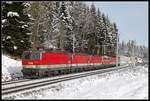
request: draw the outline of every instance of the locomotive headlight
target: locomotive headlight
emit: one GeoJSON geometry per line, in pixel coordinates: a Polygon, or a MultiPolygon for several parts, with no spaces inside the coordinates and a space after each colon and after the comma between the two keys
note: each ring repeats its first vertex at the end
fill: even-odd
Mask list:
{"type": "Polygon", "coordinates": [[[33,62],[28,62],[28,64],[33,64],[33,62]]]}

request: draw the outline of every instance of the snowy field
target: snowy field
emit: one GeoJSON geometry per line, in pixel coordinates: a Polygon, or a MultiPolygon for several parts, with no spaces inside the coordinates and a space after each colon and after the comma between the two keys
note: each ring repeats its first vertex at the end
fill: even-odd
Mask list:
{"type": "Polygon", "coordinates": [[[148,99],[148,67],[140,66],[136,66],[138,67],[119,70],[103,74],[81,78],[73,80],[63,82],[52,85],[48,88],[43,89],[26,94],[19,95],[14,99],[148,99]]]}

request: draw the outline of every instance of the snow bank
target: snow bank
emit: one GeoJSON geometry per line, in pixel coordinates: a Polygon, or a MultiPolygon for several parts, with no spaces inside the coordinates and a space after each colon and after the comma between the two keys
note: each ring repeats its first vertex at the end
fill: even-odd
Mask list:
{"type": "Polygon", "coordinates": [[[142,67],[143,66],[139,66],[135,68],[131,68],[120,70],[118,70],[111,72],[88,77],[77,79],[63,82],[52,85],[51,84],[49,88],[47,88],[32,92],[32,93],[23,94],[16,97],[15,99],[148,99],[148,68],[142,67]]]}
{"type": "Polygon", "coordinates": [[[16,12],[11,12],[11,11],[7,13],[8,18],[10,15],[10,17],[17,16],[18,18],[19,14],[16,12]]]}
{"type": "Polygon", "coordinates": [[[22,77],[23,76],[21,71],[22,67],[21,61],[18,61],[10,58],[4,55],[2,55],[2,81],[8,81],[13,79],[17,77],[22,77]]]}
{"type": "Polygon", "coordinates": [[[8,21],[6,20],[8,19],[3,19],[2,22],[2,24],[8,21]]]}

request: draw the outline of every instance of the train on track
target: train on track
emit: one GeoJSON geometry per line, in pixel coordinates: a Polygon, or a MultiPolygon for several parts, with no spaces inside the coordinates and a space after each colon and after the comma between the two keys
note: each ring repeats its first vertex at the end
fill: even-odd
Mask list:
{"type": "MultiPolygon", "coordinates": [[[[22,63],[23,67],[22,71],[25,78],[39,78],[48,77],[56,75],[73,73],[76,72],[80,72],[92,70],[108,68],[111,67],[116,66],[116,57],[102,56],[96,55],[92,55],[76,53],[71,53],[64,51],[56,50],[52,50],[48,49],[46,50],[26,51],[23,53],[22,58],[22,63]]],[[[118,61],[120,60],[118,57],[118,61]]]]}

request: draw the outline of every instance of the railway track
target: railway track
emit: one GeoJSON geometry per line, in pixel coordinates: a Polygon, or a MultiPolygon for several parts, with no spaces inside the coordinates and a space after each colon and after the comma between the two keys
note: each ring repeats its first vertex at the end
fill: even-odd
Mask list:
{"type": "Polygon", "coordinates": [[[31,91],[36,88],[38,88],[38,89],[43,87],[48,86],[52,84],[53,84],[64,81],[75,79],[84,77],[98,74],[104,73],[115,70],[122,69],[125,67],[129,67],[127,65],[125,66],[121,66],[117,68],[116,67],[105,69],[98,70],[85,72],[73,74],[64,75],[64,76],[51,77],[42,79],[30,80],[25,81],[21,82],[16,82],[9,84],[6,85],[2,85],[2,98],[4,98],[12,96],[19,93],[22,93],[26,92],[31,91]]]}
{"type": "Polygon", "coordinates": [[[31,79],[19,79],[21,80],[16,80],[10,81],[2,82],[2,85],[6,85],[16,83],[29,81],[31,79]]]}

